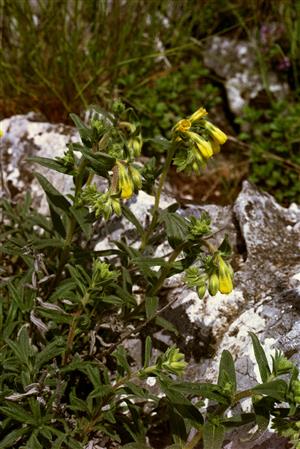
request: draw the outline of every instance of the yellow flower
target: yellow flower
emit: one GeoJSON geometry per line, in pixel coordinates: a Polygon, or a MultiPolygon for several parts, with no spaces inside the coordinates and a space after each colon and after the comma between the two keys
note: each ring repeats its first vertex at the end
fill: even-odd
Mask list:
{"type": "Polygon", "coordinates": [[[189,130],[192,125],[191,121],[187,119],[182,119],[175,125],[174,130],[178,132],[182,132],[184,133],[189,130]]]}
{"type": "Polygon", "coordinates": [[[200,136],[196,133],[188,131],[187,130],[186,134],[196,145],[199,150],[204,158],[208,159],[209,158],[213,155],[213,149],[211,143],[200,136]]]}
{"type": "Polygon", "coordinates": [[[213,138],[216,142],[222,145],[223,144],[227,141],[227,135],[217,127],[210,122],[209,121],[205,121],[205,126],[213,138]]]}
{"type": "Polygon", "coordinates": [[[233,286],[231,274],[230,270],[227,265],[221,257],[218,258],[219,274],[219,291],[224,294],[228,294],[229,293],[233,290],[233,286]]]}
{"type": "Polygon", "coordinates": [[[205,108],[201,107],[189,117],[189,119],[192,123],[201,119],[208,114],[205,108]]]}
{"type": "Polygon", "coordinates": [[[127,169],[125,167],[122,163],[118,161],[117,163],[118,171],[118,187],[121,192],[121,198],[123,199],[127,199],[131,197],[133,195],[134,189],[133,181],[132,180],[128,173],[127,169]]]}
{"type": "Polygon", "coordinates": [[[0,128],[0,138],[3,137],[4,134],[2,130],[0,128]]]}

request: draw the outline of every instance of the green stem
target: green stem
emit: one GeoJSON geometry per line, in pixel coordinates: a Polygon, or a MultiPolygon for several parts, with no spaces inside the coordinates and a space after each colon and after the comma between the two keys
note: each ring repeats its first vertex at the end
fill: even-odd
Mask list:
{"type": "Polygon", "coordinates": [[[148,294],[149,296],[153,296],[154,295],[159,291],[172,268],[172,264],[176,259],[180,253],[181,253],[185,246],[186,242],[183,242],[176,248],[174,250],[171,254],[165,266],[161,269],[161,273],[158,279],[154,285],[153,285],[148,294]]]}
{"type": "Polygon", "coordinates": [[[144,234],[141,243],[140,250],[144,250],[152,233],[154,230],[157,223],[159,217],[158,212],[160,201],[162,191],[167,174],[171,165],[174,154],[177,145],[173,142],[170,146],[162,173],[160,178],[158,187],[155,196],[155,201],[152,213],[152,219],[150,225],[148,229],[144,234]]]}
{"type": "MultiPolygon", "coordinates": [[[[76,227],[76,218],[72,215],[68,220],[68,224],[65,242],[63,248],[60,259],[59,264],[56,275],[51,284],[49,289],[48,298],[51,293],[55,288],[59,282],[61,278],[64,267],[68,260],[70,253],[71,246],[74,234],[76,227]]],[[[83,184],[84,172],[88,162],[84,157],[82,157],[78,169],[78,173],[76,177],[75,186],[75,197],[74,204],[76,204],[76,199],[77,199],[83,184]]]]}

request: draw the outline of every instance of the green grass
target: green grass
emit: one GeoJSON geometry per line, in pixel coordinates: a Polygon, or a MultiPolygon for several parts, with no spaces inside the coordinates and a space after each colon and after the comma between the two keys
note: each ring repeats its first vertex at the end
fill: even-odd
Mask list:
{"type": "MultiPolygon", "coordinates": [[[[266,94],[266,104],[257,106],[259,110],[276,108],[277,99],[270,89],[269,70],[275,71],[281,80],[289,85],[290,91],[288,102],[292,106],[287,110],[292,111],[299,98],[300,42],[300,0],[278,0],[270,2],[231,0],[38,0],[0,0],[0,118],[33,110],[42,112],[49,121],[70,123],[69,113],[75,111],[82,113],[89,104],[99,104],[106,108],[110,107],[112,100],[121,97],[127,106],[132,106],[144,122],[143,136],[166,132],[179,117],[187,115],[202,104],[217,114],[224,108],[224,93],[221,88],[223,81],[205,67],[203,61],[203,49],[208,38],[216,34],[248,40],[254,45],[260,75],[266,94]],[[269,32],[266,43],[262,41],[262,30],[264,26],[269,32]],[[288,61],[289,67],[283,70],[278,68],[283,61],[288,61]],[[274,23],[279,26],[272,29],[274,23]]],[[[261,181],[263,176],[257,176],[251,177],[274,194],[274,188],[261,181]]],[[[255,149],[254,160],[261,158],[262,165],[266,163],[265,150],[259,153],[255,149]]],[[[257,148],[257,133],[254,129],[250,137],[257,148]]],[[[279,165],[289,172],[295,169],[277,160],[279,165]]],[[[276,197],[296,199],[294,194],[284,194],[276,197]]],[[[248,116],[247,112],[237,119],[244,123],[248,116]]],[[[268,113],[269,127],[275,116],[268,113]]],[[[252,170],[259,165],[259,161],[252,165],[252,170]]],[[[276,127],[280,121],[280,114],[276,119],[276,127]]]]}

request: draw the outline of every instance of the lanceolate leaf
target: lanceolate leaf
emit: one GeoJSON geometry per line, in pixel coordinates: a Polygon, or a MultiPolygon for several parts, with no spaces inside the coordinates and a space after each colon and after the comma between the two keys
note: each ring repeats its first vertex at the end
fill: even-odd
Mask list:
{"type": "Polygon", "coordinates": [[[252,388],[253,391],[257,392],[257,394],[261,394],[266,395],[278,400],[279,401],[285,401],[286,397],[287,389],[287,385],[285,381],[281,379],[276,379],[276,380],[260,384],[252,388]]]}
{"type": "Polygon", "coordinates": [[[203,426],[203,439],[204,449],[221,449],[222,447],[225,435],[225,429],[223,425],[219,424],[215,424],[208,422],[203,426]]]}
{"type": "Polygon", "coordinates": [[[264,350],[259,341],[257,337],[254,333],[251,332],[249,333],[251,337],[254,350],[255,357],[258,365],[262,381],[266,383],[271,373],[266,356],[264,350]]]}
{"type": "Polygon", "coordinates": [[[39,173],[34,173],[40,184],[47,196],[48,201],[54,206],[60,209],[65,212],[69,211],[70,205],[70,204],[66,198],[47,180],[44,176],[39,173]]]}
{"type": "Polygon", "coordinates": [[[87,240],[89,240],[91,236],[92,230],[92,222],[89,211],[86,207],[77,207],[73,206],[70,208],[71,212],[75,218],[83,232],[87,240]]]}
{"type": "Polygon", "coordinates": [[[177,246],[182,243],[186,239],[188,232],[189,227],[188,222],[186,219],[175,212],[169,212],[165,211],[161,214],[160,221],[165,222],[167,237],[170,244],[173,248],[177,246]]]}
{"type": "Polygon", "coordinates": [[[51,169],[64,174],[68,174],[68,168],[67,168],[57,161],[53,160],[53,159],[35,156],[32,156],[27,158],[28,161],[37,163],[40,165],[51,169]]]}
{"type": "Polygon", "coordinates": [[[218,385],[224,388],[228,382],[229,382],[232,388],[231,387],[231,392],[235,394],[236,388],[236,376],[234,362],[232,356],[230,352],[226,350],[222,352],[219,370],[218,385]]]}
{"type": "Polygon", "coordinates": [[[107,177],[108,175],[108,171],[112,169],[115,164],[116,160],[116,159],[106,154],[107,153],[99,152],[93,153],[89,148],[82,146],[78,147],[78,148],[84,156],[89,162],[89,166],[100,176],[107,177]]]}

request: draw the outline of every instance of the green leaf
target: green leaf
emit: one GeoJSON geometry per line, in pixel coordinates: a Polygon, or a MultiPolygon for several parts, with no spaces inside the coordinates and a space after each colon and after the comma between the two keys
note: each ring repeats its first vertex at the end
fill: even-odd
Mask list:
{"type": "Polygon", "coordinates": [[[129,364],[127,360],[127,354],[125,348],[121,345],[118,346],[118,347],[112,354],[116,359],[119,366],[121,369],[122,374],[123,372],[130,373],[130,368],[129,364]]]}
{"type": "Polygon", "coordinates": [[[4,437],[0,442],[0,449],[12,448],[14,444],[18,439],[30,431],[30,428],[21,428],[14,430],[4,437]]]}
{"type": "Polygon", "coordinates": [[[47,344],[43,350],[39,352],[36,356],[35,363],[36,369],[40,369],[44,364],[51,360],[60,355],[64,352],[65,348],[65,341],[62,337],[58,337],[53,341],[47,344]]]}
{"type": "Polygon", "coordinates": [[[60,239],[50,238],[52,239],[34,239],[32,243],[32,246],[36,249],[42,249],[51,247],[58,248],[63,248],[65,243],[64,244],[64,240],[60,239]]]}
{"type": "Polygon", "coordinates": [[[144,363],[144,368],[148,367],[150,364],[151,357],[152,351],[152,341],[150,336],[148,335],[146,338],[145,342],[145,346],[144,363]]]}
{"type": "Polygon", "coordinates": [[[206,422],[203,427],[203,441],[204,449],[222,449],[222,447],[225,435],[225,429],[223,425],[218,424],[214,424],[210,422],[206,422]]]}
{"type": "Polygon", "coordinates": [[[157,316],[155,319],[155,323],[168,331],[173,332],[175,335],[179,335],[178,329],[176,328],[174,324],[171,323],[171,322],[160,316],[157,316]]]}
{"type": "Polygon", "coordinates": [[[228,404],[228,398],[223,395],[222,388],[218,385],[207,383],[203,383],[181,382],[173,382],[172,387],[182,393],[187,394],[193,396],[200,396],[217,402],[221,404],[228,404]]]}
{"type": "Polygon", "coordinates": [[[27,161],[32,162],[38,163],[40,165],[51,169],[64,174],[68,174],[68,169],[59,162],[49,158],[35,156],[31,156],[27,158],[27,161]]]}
{"type": "Polygon", "coordinates": [[[86,159],[89,161],[89,165],[99,176],[106,177],[108,176],[108,172],[112,169],[116,162],[116,159],[102,152],[95,152],[97,153],[92,152],[89,148],[83,146],[79,148],[78,148],[86,159]]]}
{"type": "Polygon", "coordinates": [[[221,419],[221,422],[226,428],[231,430],[236,428],[237,427],[252,423],[256,421],[256,414],[254,413],[241,413],[240,415],[236,415],[231,417],[221,419]]]}
{"type": "Polygon", "coordinates": [[[170,424],[171,432],[173,439],[173,441],[179,440],[179,441],[183,442],[187,441],[187,431],[185,421],[183,417],[177,412],[176,411],[172,405],[170,408],[169,406],[170,421],[169,419],[170,424]]]}
{"type": "Polygon", "coordinates": [[[49,207],[51,219],[52,220],[53,228],[64,240],[66,236],[66,231],[62,220],[60,216],[60,215],[51,204],[52,203],[49,203],[49,207]]]}
{"type": "Polygon", "coordinates": [[[122,212],[123,216],[135,226],[138,233],[141,237],[144,233],[144,230],[140,222],[132,212],[126,205],[122,204],[122,212]]]}
{"type": "Polygon", "coordinates": [[[226,234],[221,244],[218,249],[224,256],[229,256],[231,253],[231,247],[228,240],[228,236],[226,234]]]}
{"type": "Polygon", "coordinates": [[[254,333],[250,332],[250,337],[251,337],[254,350],[255,357],[258,365],[262,381],[266,383],[268,379],[271,374],[271,373],[266,356],[264,350],[259,341],[257,337],[254,333]]]}
{"type": "Polygon", "coordinates": [[[24,409],[20,406],[15,404],[9,404],[9,406],[1,406],[0,408],[0,412],[16,421],[18,421],[23,424],[28,424],[32,426],[36,426],[36,422],[35,417],[34,417],[28,413],[28,411],[24,409]]]}
{"type": "Polygon", "coordinates": [[[288,388],[287,384],[284,380],[280,379],[276,379],[276,380],[260,384],[252,388],[252,392],[253,391],[257,392],[257,394],[262,394],[271,397],[280,401],[285,401],[286,399],[286,395],[288,388]]]}
{"type": "Polygon", "coordinates": [[[74,123],[79,133],[82,140],[85,144],[91,144],[92,137],[93,133],[92,130],[87,127],[84,123],[76,114],[72,113],[71,112],[70,117],[74,123]]]}
{"type": "Polygon", "coordinates": [[[188,220],[177,213],[173,212],[163,211],[160,216],[160,222],[164,223],[166,227],[166,231],[168,240],[172,248],[174,248],[186,240],[187,238],[189,228],[189,224],[188,220]]]}
{"type": "Polygon", "coordinates": [[[145,300],[146,315],[147,319],[150,319],[154,317],[158,307],[159,302],[158,297],[146,297],[145,300]]]}
{"type": "Polygon", "coordinates": [[[84,207],[78,207],[72,206],[70,209],[71,213],[72,213],[83,232],[88,241],[91,237],[92,231],[92,220],[91,215],[89,212],[88,208],[84,207]]]}
{"type": "Polygon", "coordinates": [[[48,200],[53,206],[65,212],[69,211],[70,205],[70,204],[67,200],[44,176],[39,173],[34,173],[35,176],[38,180],[41,186],[45,192],[48,200]]]}
{"type": "Polygon", "coordinates": [[[200,428],[203,422],[203,418],[200,412],[197,407],[192,404],[190,400],[189,400],[182,394],[178,390],[173,388],[173,386],[170,381],[165,379],[160,376],[159,380],[162,389],[165,394],[170,402],[170,406],[175,408],[175,409],[184,419],[188,419],[196,428],[200,428]]]}
{"type": "Polygon", "coordinates": [[[236,375],[234,362],[232,356],[230,352],[226,350],[223,350],[221,357],[219,370],[218,385],[224,389],[228,386],[228,382],[231,386],[231,392],[230,390],[231,395],[235,393],[237,385],[236,384],[236,375]]]}

